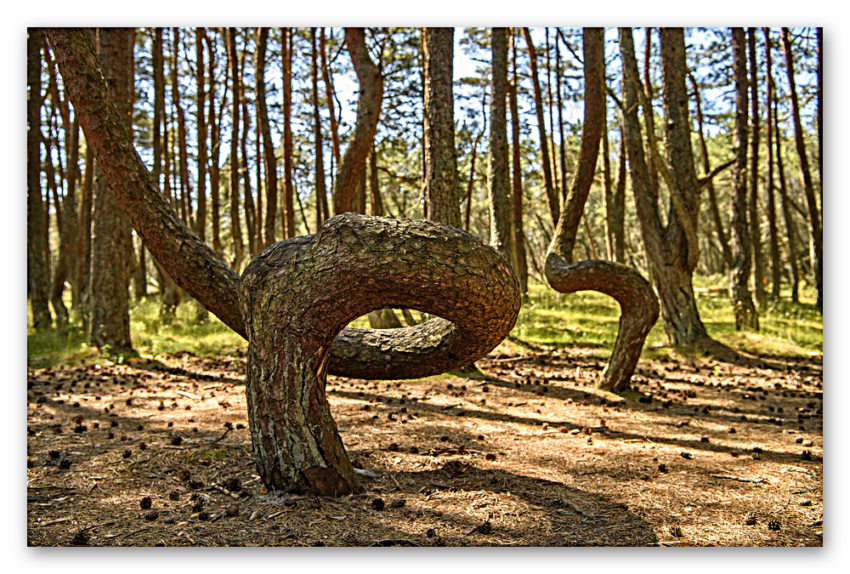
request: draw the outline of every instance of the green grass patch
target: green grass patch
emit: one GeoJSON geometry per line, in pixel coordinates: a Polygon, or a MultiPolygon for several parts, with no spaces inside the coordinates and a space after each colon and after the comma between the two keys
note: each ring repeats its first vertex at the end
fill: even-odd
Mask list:
{"type": "MultiPolygon", "coordinates": [[[[747,352],[792,357],[817,355],[823,352],[823,318],[814,306],[816,291],[808,287],[801,290],[801,304],[792,304],[786,299],[772,305],[760,315],[761,331],[735,331],[731,302],[724,288],[725,278],[715,276],[696,279],[697,301],[702,319],[710,335],[725,344],[747,352]]],[[[619,306],[613,299],[595,292],[561,294],[544,285],[532,285],[511,336],[526,343],[558,347],[583,347],[597,350],[599,357],[607,356],[616,338],[619,318],[619,306]]],[[[195,302],[181,303],[173,323],[167,324],[160,319],[158,298],[153,297],[131,304],[131,334],[134,347],[143,356],[187,351],[197,355],[215,355],[246,348],[247,343],[214,316],[204,323],[197,323],[195,302]]],[[[31,311],[28,307],[27,348],[28,367],[39,368],[62,364],[79,364],[105,360],[87,344],[87,338],[80,323],[73,322],[64,334],[55,329],[36,332],[32,329],[31,311]]],[[[654,357],[671,356],[660,319],[648,336],[646,354],[654,357]]],[[[366,318],[362,316],[351,325],[369,327],[366,318]]]]}

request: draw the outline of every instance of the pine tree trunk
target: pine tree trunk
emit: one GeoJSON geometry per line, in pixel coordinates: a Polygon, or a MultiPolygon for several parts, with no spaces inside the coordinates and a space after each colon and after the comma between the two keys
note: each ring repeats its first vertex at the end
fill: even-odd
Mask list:
{"type": "Polygon", "coordinates": [[[490,119],[488,182],[490,205],[490,245],[505,257],[505,261],[512,261],[511,221],[512,207],[510,199],[510,185],[507,146],[507,122],[506,115],[507,81],[507,28],[492,28],[491,44],[492,48],[492,73],[490,119]]]}
{"type": "Polygon", "coordinates": [[[803,182],[808,211],[809,228],[815,254],[814,269],[815,283],[817,290],[817,305],[819,310],[823,310],[823,283],[822,279],[823,259],[822,227],[806,150],[794,75],[794,65],[790,33],[789,29],[783,27],[781,36],[786,63],[786,68],[793,123],[794,123],[795,141],[800,166],[801,178],[803,182]]]}
{"type": "Polygon", "coordinates": [[[220,167],[219,163],[221,146],[221,120],[225,104],[229,71],[229,67],[225,65],[225,78],[223,84],[223,92],[218,114],[216,114],[215,98],[216,90],[215,76],[216,52],[211,36],[207,33],[206,37],[208,49],[210,54],[208,74],[210,85],[209,90],[210,96],[209,119],[211,146],[210,169],[212,245],[215,252],[222,256],[223,252],[220,234],[220,167]]]}
{"type": "Polygon", "coordinates": [[[292,68],[291,57],[292,33],[289,28],[282,28],[281,35],[283,78],[283,103],[284,129],[282,146],[283,150],[283,211],[282,215],[283,223],[283,238],[287,239],[295,236],[294,190],[292,157],[293,149],[291,125],[291,76],[292,68]]]}
{"type": "Polygon", "coordinates": [[[549,156],[548,145],[544,116],[543,99],[539,81],[536,51],[529,30],[526,26],[523,31],[529,54],[538,127],[539,140],[541,151],[541,161],[543,168],[546,195],[553,226],[557,224],[560,217],[561,198],[554,186],[549,156]]]}
{"type": "Polygon", "coordinates": [[[778,114],[778,97],[774,91],[773,110],[774,131],[777,172],[779,180],[779,186],[788,247],[788,259],[791,276],[791,299],[794,304],[799,303],[799,268],[797,258],[797,245],[798,237],[791,206],[791,202],[787,189],[782,151],[782,133],[779,127],[778,114]]]}
{"type": "Polygon", "coordinates": [[[653,197],[657,198],[659,193],[658,172],[655,155],[652,150],[656,149],[656,136],[654,119],[653,96],[653,88],[651,74],[652,32],[652,27],[645,27],[644,80],[643,103],[644,111],[644,118],[646,134],[646,144],[649,174],[651,189],[653,197]]]}
{"type": "Polygon", "coordinates": [[[266,96],[265,78],[266,56],[269,29],[265,26],[257,29],[257,46],[255,72],[257,85],[257,98],[258,120],[263,142],[263,156],[265,169],[266,205],[264,248],[275,242],[275,229],[277,218],[277,198],[278,194],[277,167],[273,141],[270,129],[266,96]]]}
{"type": "Polygon", "coordinates": [[[245,212],[248,248],[251,256],[257,255],[259,241],[255,240],[256,218],[256,210],[251,185],[250,168],[247,151],[247,141],[250,128],[250,117],[248,109],[246,90],[244,81],[246,50],[243,50],[240,71],[240,95],[242,110],[241,157],[241,171],[243,178],[245,212]]]}
{"type": "Polygon", "coordinates": [[[206,181],[207,159],[207,135],[206,102],[205,70],[203,41],[206,35],[204,27],[197,27],[195,37],[196,59],[196,85],[197,91],[196,102],[197,148],[197,176],[198,180],[197,201],[197,210],[195,231],[201,241],[206,241],[206,181]]]}
{"type": "MultiPolygon", "coordinates": [[[[573,253],[577,231],[594,177],[606,115],[604,40],[604,29],[584,27],[583,33],[584,85],[584,117],[577,170],[566,202],[547,253],[545,268],[546,278],[552,288],[560,292],[569,293],[581,290],[591,290],[605,293],[617,300],[621,307],[620,329],[609,362],[597,385],[606,390],[622,390],[627,387],[641,354],[644,341],[658,317],[658,304],[649,282],[631,268],[615,263],[600,261],[584,261],[573,265],[573,253]]],[[[588,240],[592,247],[592,233],[587,229],[588,240]]]]}
{"type": "Polygon", "coordinates": [[[773,121],[773,101],[775,97],[775,88],[772,73],[772,49],[769,28],[763,28],[765,43],[766,81],[767,86],[766,115],[766,121],[765,125],[768,169],[766,186],[767,196],[767,213],[769,229],[769,245],[771,265],[771,290],[770,299],[777,302],[780,297],[781,275],[782,270],[781,265],[776,217],[775,180],[774,176],[773,121]]]}
{"type": "Polygon", "coordinates": [[[313,111],[313,122],[315,146],[315,183],[316,205],[316,228],[318,229],[328,216],[324,209],[327,204],[327,196],[324,167],[324,148],[319,103],[318,80],[318,51],[316,33],[316,28],[311,28],[311,73],[312,87],[311,92],[313,111]]]}
{"type": "Polygon", "coordinates": [[[48,328],[53,324],[49,306],[49,280],[48,251],[45,212],[40,180],[41,168],[40,150],[41,138],[41,108],[43,99],[41,88],[41,50],[43,42],[43,32],[37,28],[29,28],[27,46],[27,75],[28,93],[27,116],[28,129],[27,136],[27,267],[28,289],[31,299],[33,318],[33,326],[36,330],[48,328]]]}
{"type": "MultiPolygon", "coordinates": [[[[129,329],[128,270],[123,233],[130,231],[125,214],[121,211],[105,176],[99,170],[96,179],[94,214],[94,239],[92,245],[92,280],[91,341],[97,348],[111,356],[133,352],[129,329]]],[[[121,125],[128,138],[132,132],[131,100],[128,70],[132,57],[129,40],[130,28],[100,28],[98,32],[100,59],[103,76],[111,87],[112,99],[118,112],[121,125]]]]}
{"type": "Polygon", "coordinates": [[[77,275],[79,279],[79,315],[86,332],[89,332],[91,303],[91,252],[92,218],[94,175],[94,155],[87,143],[85,168],[81,193],[80,218],[77,245],[77,275]]]}
{"type": "Polygon", "coordinates": [[[231,238],[233,249],[233,258],[230,264],[237,272],[240,268],[244,257],[244,248],[240,218],[239,161],[240,94],[239,77],[239,65],[236,48],[237,36],[237,29],[230,27],[228,31],[227,43],[228,59],[231,75],[232,110],[230,160],[230,220],[231,238]]]}
{"type": "Polygon", "coordinates": [[[748,50],[749,54],[751,121],[750,136],[750,161],[748,174],[749,178],[749,220],[752,256],[755,302],[760,310],[765,308],[767,300],[765,285],[765,266],[762,247],[758,205],[759,155],[760,129],[758,89],[758,67],[755,36],[756,27],[748,27],[748,50]]]}
{"type": "MultiPolygon", "coordinates": [[[[321,65],[323,80],[326,90],[326,97],[329,113],[329,118],[331,130],[332,148],[333,157],[339,166],[341,156],[337,122],[333,96],[334,92],[332,77],[327,63],[326,52],[326,46],[325,27],[320,28],[320,47],[321,65]]],[[[325,209],[325,215],[328,219],[330,215],[325,209]]]]}
{"type": "MultiPolygon", "coordinates": [[[[521,144],[517,94],[518,86],[516,38],[516,29],[513,29],[511,36],[512,80],[508,85],[511,116],[511,125],[512,143],[511,147],[512,159],[512,186],[511,191],[513,206],[512,231],[513,229],[514,268],[520,284],[520,291],[523,297],[527,297],[528,287],[528,268],[523,221],[523,190],[520,148],[521,144]]],[[[475,153],[478,143],[477,138],[473,148],[472,168],[474,172],[475,158],[475,153]]],[[[469,213],[467,213],[467,231],[469,227],[469,213]]],[[[559,102],[559,120],[560,118],[560,100],[559,102]]],[[[562,133],[560,141],[564,142],[562,133]]],[[[562,160],[563,158],[563,142],[562,144],[562,160]]],[[[470,196],[471,194],[471,179],[470,181],[470,196]]]]}
{"type": "Polygon", "coordinates": [[[734,59],[734,70],[736,85],[736,107],[734,145],[736,158],[735,169],[735,192],[732,204],[732,253],[733,259],[730,282],[730,292],[737,330],[759,330],[758,316],[748,285],[752,263],[750,251],[750,231],[747,227],[747,170],[748,114],[747,73],[747,45],[744,28],[731,28],[734,59]]]}
{"type": "Polygon", "coordinates": [[[360,175],[364,170],[373,142],[382,105],[384,80],[379,67],[371,60],[365,41],[365,33],[363,28],[346,28],[345,33],[346,45],[358,78],[360,88],[356,123],[348,146],[342,159],[338,165],[333,191],[334,213],[338,215],[352,210],[352,202],[359,185],[360,175]]]}
{"type": "Polygon", "coordinates": [[[662,225],[651,183],[644,151],[641,128],[636,109],[644,92],[638,73],[631,28],[620,28],[620,46],[624,64],[624,137],[626,144],[629,172],[637,210],[652,277],[660,300],[664,328],[671,345],[684,345],[697,343],[708,337],[696,306],[691,276],[698,260],[698,245],[688,237],[695,238],[695,222],[697,215],[696,191],[697,183],[690,143],[690,129],[687,113],[688,100],[685,83],[684,38],[682,29],[662,29],[662,59],[667,135],[667,154],[672,178],[676,185],[670,192],[672,203],[679,203],[679,209],[670,210],[667,226],[662,225]]]}
{"type": "Polygon", "coordinates": [[[424,138],[425,196],[428,207],[428,219],[456,227],[461,227],[460,208],[460,196],[455,139],[453,84],[454,28],[423,28],[423,37],[425,75],[424,96],[424,138]]]}

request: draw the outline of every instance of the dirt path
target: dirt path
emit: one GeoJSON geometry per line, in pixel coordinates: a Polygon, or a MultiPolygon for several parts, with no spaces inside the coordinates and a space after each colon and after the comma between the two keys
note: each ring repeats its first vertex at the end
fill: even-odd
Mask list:
{"type": "Polygon", "coordinates": [[[134,361],[129,365],[31,370],[28,374],[28,540],[30,545],[88,544],[101,546],[160,545],[717,545],[822,546],[822,359],[783,362],[778,370],[743,367],[707,359],[643,362],[627,398],[598,393],[592,384],[602,364],[578,349],[543,351],[524,356],[496,354],[478,364],[492,378],[483,382],[446,376],[416,381],[370,382],[330,377],[327,389],[343,439],[355,466],[366,469],[367,494],[334,499],[267,493],[253,470],[243,388],[244,356],[240,353],[208,359],[184,355],[134,361]]]}

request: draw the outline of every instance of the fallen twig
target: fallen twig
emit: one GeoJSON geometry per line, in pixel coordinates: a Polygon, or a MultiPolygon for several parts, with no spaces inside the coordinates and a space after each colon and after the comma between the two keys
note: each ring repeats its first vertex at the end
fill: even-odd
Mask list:
{"type": "Polygon", "coordinates": [[[766,480],[763,478],[750,479],[746,478],[727,475],[711,474],[710,476],[713,478],[730,480],[734,480],[739,482],[754,483],[762,483],[766,480]]]}

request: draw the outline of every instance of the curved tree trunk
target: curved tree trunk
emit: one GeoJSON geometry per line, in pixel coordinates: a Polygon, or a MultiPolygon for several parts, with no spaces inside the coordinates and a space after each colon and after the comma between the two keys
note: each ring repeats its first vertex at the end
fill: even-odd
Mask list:
{"type": "Polygon", "coordinates": [[[430,376],[477,360],[494,348],[514,326],[520,307],[518,282],[506,260],[465,231],[428,221],[402,221],[349,214],[329,219],[315,235],[280,242],[263,251],[247,268],[241,279],[192,233],[163,198],[136,152],[109,96],[87,33],[77,29],[50,29],[50,34],[70,96],[116,200],[132,215],[133,224],[158,259],[201,302],[249,339],[248,404],[255,458],[260,475],[269,489],[337,496],[361,490],[330,413],[324,388],[332,353],[351,376],[390,378],[430,376]],[[342,328],[354,318],[381,307],[411,308],[442,317],[410,328],[379,331],[342,328]]]}
{"type": "Polygon", "coordinates": [[[610,295],[620,303],[621,309],[620,327],[610,360],[598,383],[599,387],[608,390],[622,390],[628,385],[642,351],[644,341],[658,317],[659,309],[657,300],[649,282],[631,268],[615,263],[600,261],[584,261],[571,266],[577,231],[594,177],[605,118],[605,86],[604,29],[584,27],[583,34],[584,75],[585,82],[584,118],[577,170],[566,202],[547,253],[545,268],[546,278],[552,288],[560,292],[569,293],[581,290],[592,290],[610,295]]]}
{"type": "MultiPolygon", "coordinates": [[[[506,261],[469,233],[429,221],[405,221],[348,214],[328,220],[317,234],[278,243],[261,253],[247,268],[241,282],[240,301],[249,337],[248,402],[255,458],[261,478],[269,488],[291,492],[309,492],[337,496],[361,490],[333,421],[324,391],[330,349],[344,325],[357,317],[381,307],[407,307],[443,317],[412,328],[393,331],[417,336],[405,338],[411,354],[432,354],[433,361],[419,362],[411,368],[445,369],[481,358],[501,341],[514,325],[520,306],[517,280],[506,261]]],[[[388,331],[372,331],[379,336],[388,331]]]]}
{"type": "Polygon", "coordinates": [[[338,215],[352,210],[352,202],[358,187],[361,173],[365,168],[367,159],[372,146],[382,105],[384,80],[379,67],[371,60],[365,41],[365,32],[363,28],[345,28],[346,45],[359,81],[360,88],[356,124],[348,146],[338,168],[333,190],[334,213],[338,215]]]}

